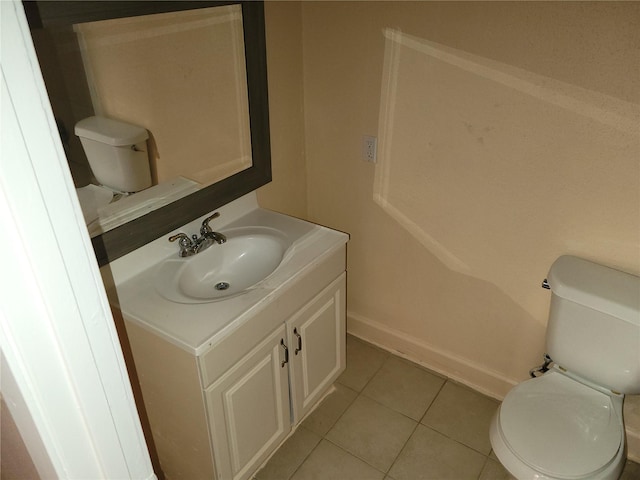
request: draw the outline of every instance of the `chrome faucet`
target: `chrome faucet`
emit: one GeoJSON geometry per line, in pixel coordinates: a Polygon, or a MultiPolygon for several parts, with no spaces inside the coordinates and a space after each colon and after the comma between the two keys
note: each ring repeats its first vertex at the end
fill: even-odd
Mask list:
{"type": "Polygon", "coordinates": [[[226,236],[220,233],[213,231],[209,225],[210,221],[220,216],[220,212],[216,212],[204,220],[200,229],[200,237],[194,234],[190,239],[185,233],[179,233],[168,238],[170,242],[178,241],[180,249],[179,254],[180,257],[186,257],[195,255],[205,250],[215,243],[221,244],[226,242],[226,236]]]}

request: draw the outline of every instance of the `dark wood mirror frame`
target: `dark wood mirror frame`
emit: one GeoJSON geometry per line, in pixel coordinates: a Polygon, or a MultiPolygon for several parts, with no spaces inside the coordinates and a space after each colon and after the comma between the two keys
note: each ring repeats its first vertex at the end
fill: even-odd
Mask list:
{"type": "Polygon", "coordinates": [[[225,179],[93,238],[92,242],[98,264],[102,266],[241,196],[246,194],[271,181],[271,162],[265,29],[263,1],[104,1],[23,1],[31,29],[56,25],[71,24],[141,15],[234,4],[240,4],[242,9],[249,108],[252,158],[252,166],[225,179]]]}

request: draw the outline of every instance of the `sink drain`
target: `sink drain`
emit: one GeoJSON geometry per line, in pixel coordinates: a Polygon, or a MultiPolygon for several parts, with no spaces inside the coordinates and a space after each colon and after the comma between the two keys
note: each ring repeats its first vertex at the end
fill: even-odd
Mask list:
{"type": "Polygon", "coordinates": [[[216,284],[214,288],[219,291],[223,291],[228,289],[230,286],[230,284],[226,282],[220,282],[216,284]]]}

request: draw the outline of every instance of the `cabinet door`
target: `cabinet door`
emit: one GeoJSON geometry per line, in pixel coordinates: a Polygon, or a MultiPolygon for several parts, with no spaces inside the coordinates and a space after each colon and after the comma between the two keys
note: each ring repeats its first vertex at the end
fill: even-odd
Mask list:
{"type": "Polygon", "coordinates": [[[287,321],[291,364],[291,390],[294,424],[300,421],[304,416],[322,396],[345,368],[345,350],[346,332],[345,273],[333,282],[287,321]]]}
{"type": "Polygon", "coordinates": [[[288,366],[285,362],[286,331],[283,325],[269,336],[215,382],[205,391],[217,474],[219,480],[231,479],[235,480],[248,478],[290,431],[290,422],[288,366]]]}

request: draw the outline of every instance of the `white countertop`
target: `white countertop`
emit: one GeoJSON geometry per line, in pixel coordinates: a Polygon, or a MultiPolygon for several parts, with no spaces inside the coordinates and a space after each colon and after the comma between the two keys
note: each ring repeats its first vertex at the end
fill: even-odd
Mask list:
{"type": "MultiPolygon", "coordinates": [[[[262,226],[278,229],[289,237],[291,244],[281,263],[273,273],[243,294],[209,303],[189,304],[175,303],[166,299],[157,292],[154,286],[155,273],[164,259],[178,258],[178,245],[167,242],[168,234],[115,261],[101,269],[111,303],[120,308],[126,319],[154,332],[168,341],[195,355],[200,355],[221,338],[235,329],[260,310],[272,302],[296,280],[344,245],[348,240],[347,234],[278,213],[259,208],[252,193],[216,210],[222,215],[210,224],[213,229],[222,233],[227,229],[242,226],[262,226]]],[[[205,215],[200,219],[190,223],[172,233],[183,231],[188,234],[197,232],[205,215]]]]}

